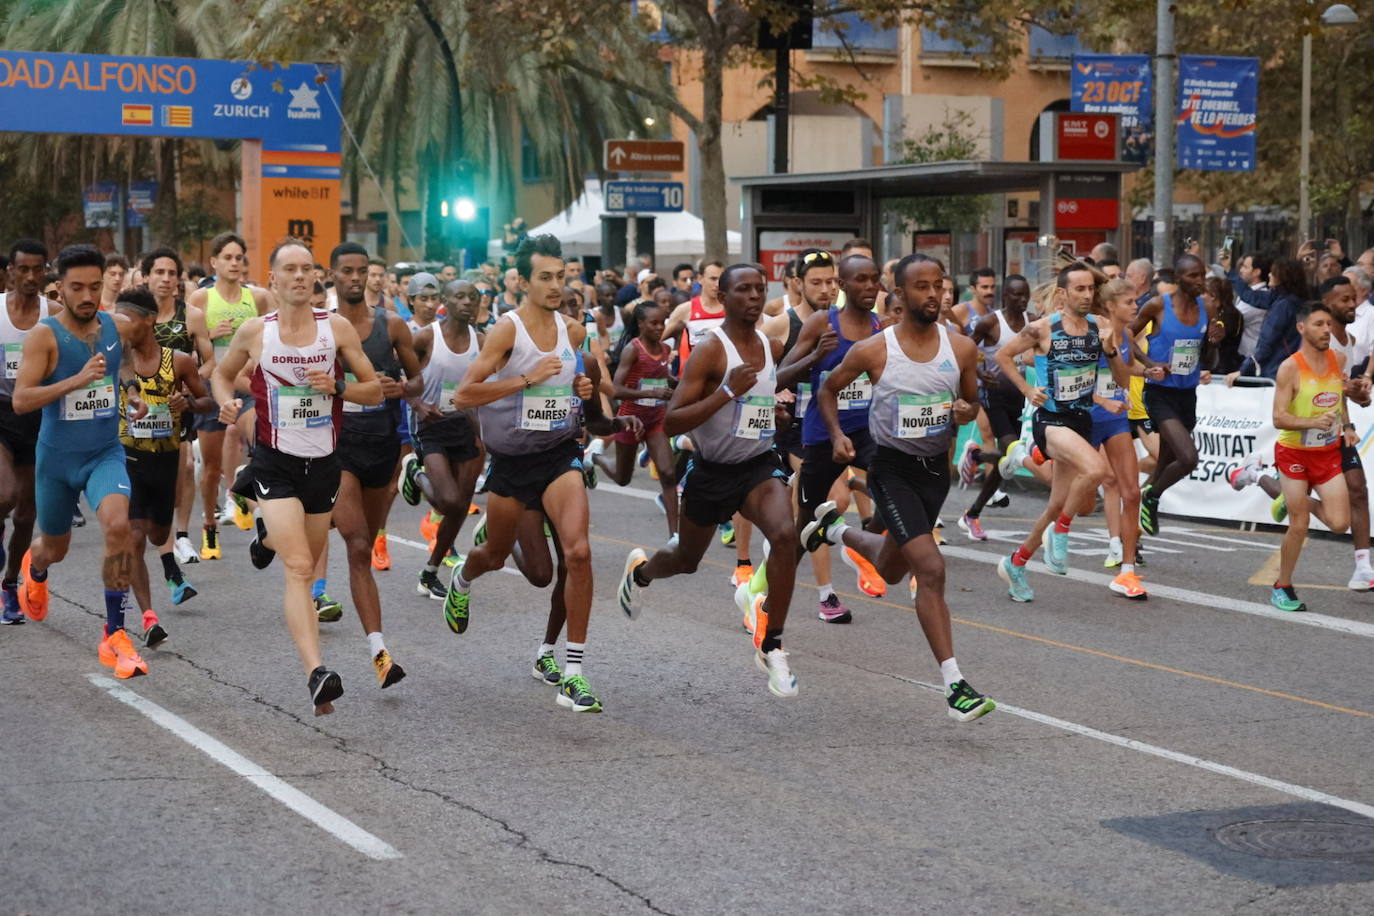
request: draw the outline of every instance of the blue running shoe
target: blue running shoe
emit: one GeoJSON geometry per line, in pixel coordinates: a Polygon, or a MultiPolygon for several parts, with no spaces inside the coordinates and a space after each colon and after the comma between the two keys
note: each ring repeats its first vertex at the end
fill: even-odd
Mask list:
{"type": "Polygon", "coordinates": [[[197,595],[198,591],[189,583],[184,581],[177,583],[169,579],[166,583],[171,592],[172,605],[180,605],[184,603],[197,595]]]}
{"type": "Polygon", "coordinates": [[[997,566],[997,576],[1008,585],[1010,597],[1016,602],[1031,602],[1035,596],[1028,582],[1025,567],[1016,565],[1012,562],[1010,557],[1004,557],[997,566]]]}
{"type": "Polygon", "coordinates": [[[5,588],[0,595],[3,602],[3,612],[0,616],[0,624],[7,625],[23,625],[27,619],[20,608],[17,588],[5,588]]]}
{"type": "Polygon", "coordinates": [[[1045,565],[1052,572],[1059,575],[1066,575],[1068,570],[1068,532],[1061,533],[1051,529],[1048,533],[1044,558],[1045,565]]]}

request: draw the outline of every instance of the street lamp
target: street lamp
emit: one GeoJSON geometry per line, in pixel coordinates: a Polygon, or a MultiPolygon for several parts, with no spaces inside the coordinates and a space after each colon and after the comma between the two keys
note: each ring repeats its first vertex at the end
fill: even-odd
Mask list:
{"type": "MultiPolygon", "coordinates": [[[[1301,120],[1299,227],[1300,239],[1311,238],[1310,188],[1311,102],[1311,64],[1312,42],[1311,33],[1308,29],[1303,35],[1302,52],[1301,120]]],[[[1320,17],[1321,25],[1333,27],[1344,27],[1356,24],[1359,20],[1358,14],[1347,4],[1337,3],[1327,8],[1320,17]]]]}

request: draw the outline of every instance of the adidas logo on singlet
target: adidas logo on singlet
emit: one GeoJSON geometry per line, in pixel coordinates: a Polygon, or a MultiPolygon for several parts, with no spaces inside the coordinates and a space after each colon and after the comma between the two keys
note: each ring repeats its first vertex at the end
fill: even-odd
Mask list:
{"type": "Polygon", "coordinates": [[[560,358],[563,360],[572,360],[574,356],[570,349],[565,348],[565,350],[561,353],[560,358]]]}
{"type": "Polygon", "coordinates": [[[952,371],[956,368],[953,363],[947,359],[942,362],[938,368],[938,371],[952,371]]]}

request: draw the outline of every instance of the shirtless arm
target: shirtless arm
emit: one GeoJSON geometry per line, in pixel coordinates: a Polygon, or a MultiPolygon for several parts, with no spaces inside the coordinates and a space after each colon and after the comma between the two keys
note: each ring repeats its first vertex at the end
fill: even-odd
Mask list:
{"type": "Polygon", "coordinates": [[[670,315],[661,338],[666,342],[675,341],[685,328],[691,313],[691,302],[684,302],[675,307],[670,315]]]}
{"type": "Polygon", "coordinates": [[[814,313],[805,321],[796,341],[778,370],[778,385],[783,388],[790,387],[806,378],[815,364],[836,348],[839,339],[830,324],[829,311],[814,313]]]}
{"type": "Polygon", "coordinates": [[[263,323],[261,318],[253,318],[241,325],[232,338],[226,356],[215,365],[210,380],[213,399],[221,405],[219,421],[227,425],[235,422],[242,407],[242,401],[235,396],[236,390],[235,379],[247,365],[254,348],[258,346],[261,338],[263,323]]]}
{"type": "Polygon", "coordinates": [[[187,319],[187,327],[192,336],[195,354],[199,357],[200,364],[204,366],[208,364],[212,365],[214,361],[214,352],[206,322],[205,311],[199,308],[192,307],[188,304],[186,313],[187,319]]]}
{"type": "Polygon", "coordinates": [[[396,398],[416,396],[423,390],[423,380],[421,374],[421,367],[415,347],[412,333],[407,322],[388,312],[388,329],[394,352],[401,365],[406,381],[403,385],[389,378],[382,379],[383,396],[387,398],[396,398]]]}
{"type": "Polygon", "coordinates": [[[712,334],[693,350],[668,406],[664,419],[664,431],[669,437],[688,432],[699,426],[714,413],[738,395],[752,387],[756,372],[746,366],[739,366],[730,376],[735,381],[740,369],[748,369],[749,383],[738,388],[722,384],[725,361],[724,349],[716,337],[712,334]]]}
{"type": "Polygon", "coordinates": [[[977,368],[980,361],[978,349],[971,339],[950,336],[950,345],[955,354],[960,371],[960,389],[952,405],[952,410],[955,423],[961,425],[973,422],[977,417],[979,409],[978,380],[977,368]]]}
{"type": "Polygon", "coordinates": [[[1042,388],[1030,386],[1020,371],[1015,367],[1015,358],[1026,353],[1035,353],[1039,351],[1044,339],[1048,337],[1049,316],[1029,323],[1009,341],[1001,346],[995,357],[1004,377],[1012,381],[1025,398],[1035,407],[1043,405],[1048,398],[1046,392],[1042,388]]]}
{"type": "MultiPolygon", "coordinates": [[[[362,348],[361,341],[351,322],[340,315],[331,315],[329,319],[334,335],[339,358],[354,371],[355,381],[345,382],[343,390],[336,395],[344,400],[365,406],[376,406],[383,401],[383,386],[374,368],[362,348]]],[[[337,390],[337,381],[331,373],[313,368],[306,373],[312,387],[321,394],[334,394],[337,390]]]]}

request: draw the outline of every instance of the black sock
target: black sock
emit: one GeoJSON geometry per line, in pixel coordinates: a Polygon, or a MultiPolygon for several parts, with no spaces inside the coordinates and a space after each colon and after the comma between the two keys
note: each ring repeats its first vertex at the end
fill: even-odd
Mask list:
{"type": "Polygon", "coordinates": [[[16,590],[18,586],[18,580],[6,578],[7,579],[0,580],[0,590],[11,591],[16,590]]]}
{"type": "Polygon", "coordinates": [[[176,539],[189,538],[188,531],[181,530],[176,532],[176,539]]]}
{"type": "Polygon", "coordinates": [[[258,516],[256,520],[257,538],[260,544],[264,544],[267,533],[264,521],[261,516],[258,516]]]}
{"type": "Polygon", "coordinates": [[[172,551],[160,554],[164,572],[164,577],[176,584],[182,584],[183,580],[183,576],[172,551]]]}
{"type": "Polygon", "coordinates": [[[737,568],[745,566],[752,566],[752,562],[749,558],[737,559],[737,568]]]}
{"type": "Polygon", "coordinates": [[[644,564],[640,564],[632,571],[632,577],[636,585],[640,587],[647,587],[651,581],[643,576],[643,568],[644,564]]]}
{"type": "Polygon", "coordinates": [[[765,654],[774,650],[782,648],[781,637],[781,632],[771,633],[766,634],[762,642],[761,650],[765,654]]]}

